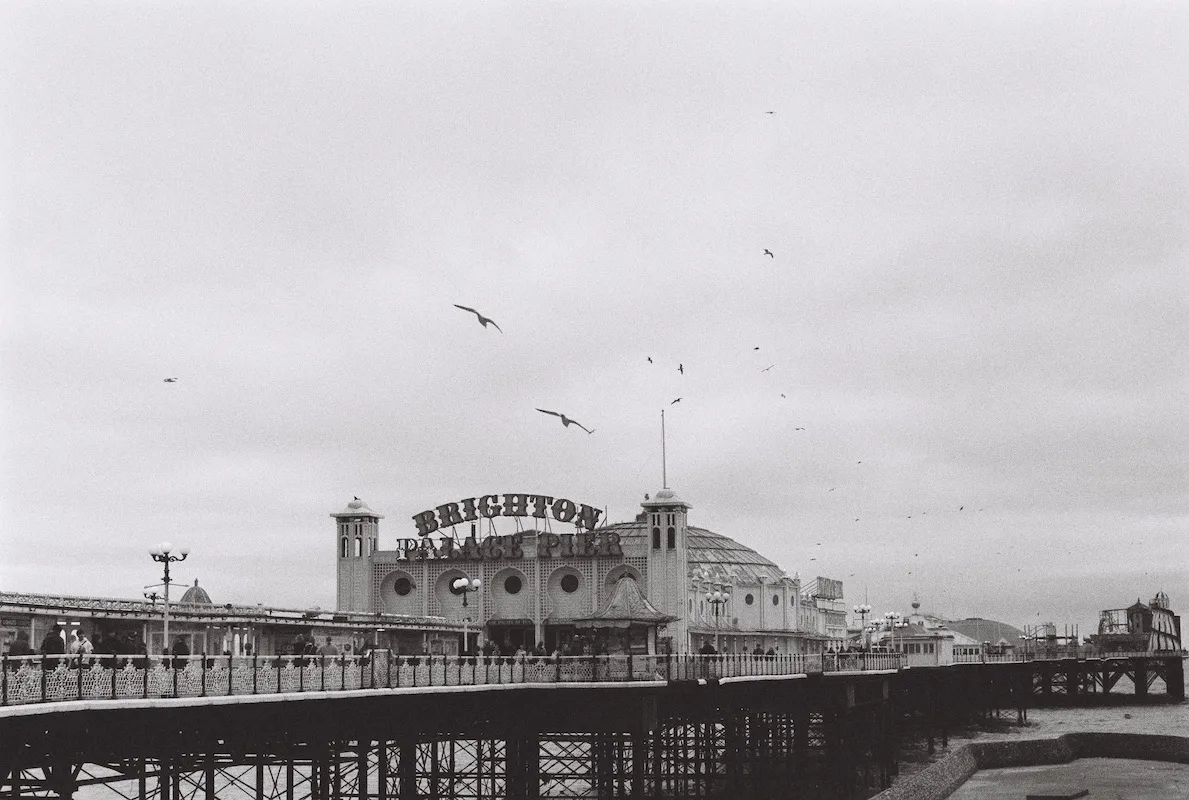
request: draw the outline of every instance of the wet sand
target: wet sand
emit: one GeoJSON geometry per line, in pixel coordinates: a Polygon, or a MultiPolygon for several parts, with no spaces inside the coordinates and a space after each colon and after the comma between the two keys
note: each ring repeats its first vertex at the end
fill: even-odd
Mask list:
{"type": "MultiPolygon", "coordinates": [[[[951,731],[948,748],[942,748],[938,738],[935,755],[928,755],[922,742],[915,742],[905,748],[898,782],[922,770],[966,743],[1009,740],[1052,739],[1067,733],[1123,733],[1167,735],[1189,737],[1189,701],[1169,702],[1162,697],[1141,702],[1125,697],[1103,706],[1029,709],[1026,725],[1018,726],[1014,712],[1005,712],[987,728],[951,731]]],[[[1090,798],[1189,798],[1189,765],[1109,759],[1081,759],[1070,764],[979,771],[950,797],[956,800],[979,800],[998,797],[1023,798],[1027,793],[1066,787],[1091,789],[1090,798]]]]}
{"type": "Polygon", "coordinates": [[[977,772],[949,796],[949,800],[998,800],[1002,798],[1024,798],[1031,794],[1053,797],[1070,797],[1080,791],[1089,790],[1086,800],[1172,800],[1189,797],[1189,765],[1126,759],[1078,759],[1068,764],[983,770],[977,772]]]}

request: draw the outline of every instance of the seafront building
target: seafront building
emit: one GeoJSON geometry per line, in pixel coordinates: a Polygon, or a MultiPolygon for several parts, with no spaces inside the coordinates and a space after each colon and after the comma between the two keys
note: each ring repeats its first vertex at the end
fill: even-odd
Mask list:
{"type": "Polygon", "coordinates": [[[666,487],[651,497],[646,495],[633,521],[605,524],[597,507],[551,496],[513,493],[493,494],[447,503],[413,516],[412,536],[398,540],[394,549],[379,549],[379,524],[382,517],[357,498],[336,514],[338,605],[342,611],[466,620],[468,649],[489,641],[506,653],[532,649],[539,643],[548,652],[592,646],[643,653],[696,651],[711,646],[718,652],[814,653],[843,647],[846,635],[842,582],[818,576],[807,585],[752,549],[724,535],[689,524],[690,504],[666,487]],[[624,613],[624,597],[630,597],[635,611],[624,613]],[[506,532],[496,532],[497,520],[506,532]]]}
{"type": "MultiPolygon", "coordinates": [[[[196,581],[178,601],[170,603],[170,646],[175,646],[179,637],[191,654],[228,654],[238,656],[290,654],[298,634],[314,636],[320,645],[329,636],[341,653],[359,652],[366,644],[377,645],[395,630],[408,637],[416,637],[424,646],[442,649],[444,640],[456,641],[462,629],[461,623],[444,619],[412,618],[370,614],[345,614],[317,609],[288,609],[261,605],[215,604],[196,581]]],[[[57,636],[66,648],[77,633],[86,635],[98,653],[161,655],[164,649],[162,601],[68,596],[0,591],[0,641],[6,654],[19,633],[25,632],[32,647],[38,651],[47,635],[57,636]]]]}
{"type": "Polygon", "coordinates": [[[842,582],[819,575],[805,583],[764,556],[725,535],[689,524],[692,506],[667,487],[642,501],[632,521],[606,524],[603,509],[564,498],[514,493],[486,495],[441,505],[414,516],[407,537],[396,539],[391,549],[380,549],[380,515],[357,497],[333,515],[337,600],[335,610],[215,603],[198,581],[170,605],[170,643],[164,642],[162,599],[115,599],[0,592],[0,641],[6,650],[22,630],[35,650],[49,632],[67,642],[75,630],[86,634],[101,652],[160,654],[180,637],[191,654],[274,655],[291,653],[298,634],[309,634],[321,644],[328,635],[340,652],[356,652],[369,644],[406,653],[454,654],[489,643],[507,653],[542,645],[547,652],[604,648],[609,652],[694,652],[709,646],[720,652],[817,653],[846,647],[846,616],[842,582]],[[455,588],[465,578],[473,592],[455,588]]]}

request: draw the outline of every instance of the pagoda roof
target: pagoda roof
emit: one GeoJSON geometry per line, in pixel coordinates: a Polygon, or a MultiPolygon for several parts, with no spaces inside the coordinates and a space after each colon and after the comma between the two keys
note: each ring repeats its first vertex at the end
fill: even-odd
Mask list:
{"type": "Polygon", "coordinates": [[[678,618],[663,613],[656,609],[643,594],[636,580],[628,573],[619,578],[610,596],[604,606],[592,616],[575,620],[576,624],[582,627],[628,627],[633,624],[659,625],[672,621],[678,618]]]}

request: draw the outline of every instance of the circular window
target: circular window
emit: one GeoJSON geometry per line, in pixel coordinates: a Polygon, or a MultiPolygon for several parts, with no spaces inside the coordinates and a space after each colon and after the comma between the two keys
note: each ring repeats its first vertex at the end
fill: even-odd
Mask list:
{"type": "Polygon", "coordinates": [[[772,598],[772,604],[775,606],[779,605],[779,595],[774,594],[772,598]]]}
{"type": "Polygon", "coordinates": [[[750,594],[746,594],[744,599],[746,604],[750,606],[754,603],[754,599],[755,599],[753,595],[749,593],[750,594]]]}
{"type": "Polygon", "coordinates": [[[406,577],[401,577],[396,580],[394,584],[394,591],[399,596],[407,596],[413,589],[413,585],[410,579],[406,577]]]}
{"type": "Polygon", "coordinates": [[[505,579],[504,588],[507,593],[513,595],[519,593],[522,587],[522,580],[517,576],[513,575],[505,579]]]}
{"type": "Polygon", "coordinates": [[[573,593],[577,591],[579,586],[579,581],[577,576],[573,574],[566,574],[561,578],[560,583],[561,589],[567,593],[573,593]]]}

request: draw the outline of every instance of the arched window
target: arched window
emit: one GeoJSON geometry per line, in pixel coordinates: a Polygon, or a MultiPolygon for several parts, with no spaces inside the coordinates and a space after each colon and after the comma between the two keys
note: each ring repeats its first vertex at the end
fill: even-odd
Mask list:
{"type": "Polygon", "coordinates": [[[659,527],[654,527],[652,530],[652,549],[660,549],[661,545],[661,532],[659,527]]]}
{"type": "Polygon", "coordinates": [[[348,539],[345,535],[341,540],[340,558],[347,558],[349,554],[349,543],[348,539]]]}
{"type": "Polygon", "coordinates": [[[355,542],[355,557],[362,557],[363,553],[363,541],[361,537],[356,537],[355,542]]]}
{"type": "Polygon", "coordinates": [[[675,549],[676,545],[676,533],[674,527],[669,527],[667,530],[667,545],[668,549],[675,549]]]}

